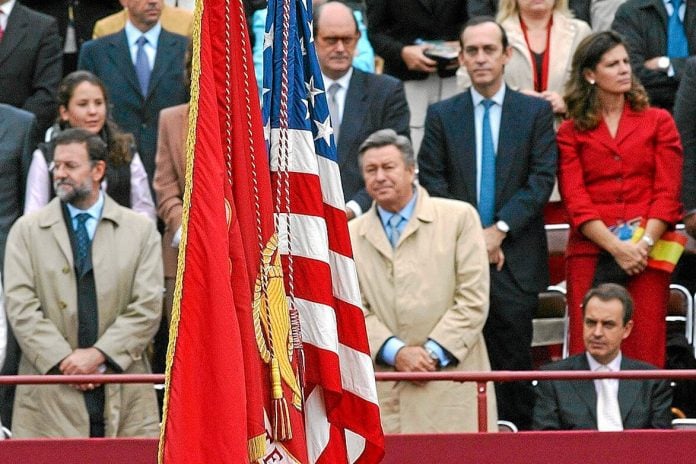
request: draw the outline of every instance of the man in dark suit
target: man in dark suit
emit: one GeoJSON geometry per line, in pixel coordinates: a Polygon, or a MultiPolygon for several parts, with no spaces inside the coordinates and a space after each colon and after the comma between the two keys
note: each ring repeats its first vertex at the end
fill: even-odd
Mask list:
{"type": "MultiPolygon", "coordinates": [[[[27,173],[31,160],[31,155],[36,143],[36,119],[33,114],[6,104],[0,104],[0,272],[3,267],[6,241],[10,228],[16,219],[22,214],[27,173]]],[[[9,375],[16,374],[19,358],[19,349],[12,333],[8,331],[6,339],[4,333],[0,334],[1,342],[0,351],[4,351],[7,356],[2,356],[6,363],[0,362],[0,375],[9,375]]],[[[8,427],[11,423],[12,406],[15,388],[9,385],[1,385],[0,390],[0,420],[8,427]]],[[[0,306],[0,311],[4,311],[0,306]]]]}
{"type": "Polygon", "coordinates": [[[35,10],[54,17],[58,22],[58,26],[63,52],[63,75],[66,75],[76,69],[78,52],[83,43],[91,39],[95,22],[102,18],[120,10],[121,6],[118,0],[83,1],[75,0],[55,0],[48,2],[44,0],[22,0],[23,4],[35,10]]]}
{"type": "MultiPolygon", "coordinates": [[[[468,72],[472,82],[470,90],[429,107],[422,146],[419,155],[420,183],[431,195],[464,200],[477,207],[481,215],[489,258],[491,278],[490,310],[484,333],[492,368],[496,370],[523,370],[532,368],[530,348],[532,337],[532,319],[538,305],[538,293],[548,286],[547,248],[542,211],[553,188],[557,157],[552,110],[548,102],[513,91],[505,86],[503,78],[504,66],[512,55],[504,30],[490,17],[477,17],[467,22],[460,36],[462,47],[459,59],[468,72]]],[[[530,428],[534,393],[527,382],[496,384],[499,418],[512,421],[520,428],[530,428]]]]}
{"type": "MultiPolygon", "coordinates": [[[[667,380],[637,380],[595,379],[597,380],[549,381],[540,381],[536,388],[537,398],[534,410],[534,429],[543,430],[594,429],[610,431],[633,429],[671,428],[671,410],[672,393],[667,380]]],[[[590,370],[597,371],[650,370],[656,368],[646,363],[621,356],[621,342],[630,335],[633,325],[633,303],[627,290],[618,284],[603,284],[587,292],[583,302],[583,336],[586,352],[546,366],[544,370],[590,370]]]]}
{"type": "Polygon", "coordinates": [[[78,67],[92,72],[101,78],[109,91],[112,103],[112,117],[124,131],[132,133],[135,137],[139,153],[151,181],[154,174],[157,132],[159,113],[161,109],[186,102],[189,96],[183,79],[184,59],[188,42],[187,38],[162,29],[159,21],[163,0],[127,0],[128,20],[123,31],[85,43],[80,52],[78,67]]]}
{"type": "Polygon", "coordinates": [[[685,32],[685,48],[680,53],[677,48],[670,50],[668,36],[670,18],[673,12],[672,3],[668,8],[663,0],[628,0],[618,8],[611,28],[625,37],[629,50],[631,67],[648,93],[652,105],[672,110],[676,93],[687,57],[696,53],[696,0],[682,0],[678,13],[685,32]]]}
{"type": "Polygon", "coordinates": [[[409,111],[402,82],[389,76],[365,73],[353,67],[352,62],[360,32],[352,10],[341,2],[329,2],[314,8],[314,34],[317,53],[327,91],[338,154],[338,159],[347,214],[350,220],[370,208],[372,200],[366,191],[357,159],[360,145],[370,134],[380,129],[391,128],[401,135],[409,136],[409,111]]]}
{"type": "Polygon", "coordinates": [[[29,111],[37,117],[38,129],[42,131],[48,128],[57,115],[56,93],[62,74],[62,54],[56,19],[34,11],[18,3],[14,3],[7,0],[0,0],[0,28],[2,32],[0,40],[0,103],[5,103],[29,111]]]}
{"type": "Polygon", "coordinates": [[[455,73],[456,69],[457,33],[468,17],[466,0],[367,0],[366,7],[369,38],[376,54],[384,59],[384,73],[404,81],[406,96],[411,114],[410,123],[414,150],[418,151],[423,135],[424,120],[428,104],[447,98],[457,93],[455,73]],[[428,51],[435,42],[442,42],[456,56],[443,58],[439,60],[433,59],[433,50],[428,51]]]}

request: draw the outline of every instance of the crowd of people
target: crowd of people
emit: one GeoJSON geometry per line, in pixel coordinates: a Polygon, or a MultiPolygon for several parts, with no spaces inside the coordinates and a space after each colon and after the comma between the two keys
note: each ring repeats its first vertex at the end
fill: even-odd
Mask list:
{"type": "MultiPolygon", "coordinates": [[[[329,107],[371,352],[376,369],[418,373],[442,370],[531,370],[533,318],[549,279],[545,223],[569,222],[566,271],[571,357],[545,368],[567,370],[649,369],[665,367],[667,305],[672,274],[689,277],[692,256],[668,253],[675,227],[683,221],[689,234],[696,234],[696,56],[696,14],[681,0],[499,0],[370,0],[314,2],[313,36],[329,107]]],[[[3,374],[90,374],[151,372],[151,342],[167,330],[176,275],[185,179],[193,2],[126,0],[97,3],[0,0],[0,261],[4,308],[0,313],[0,362],[3,374]]],[[[489,385],[489,430],[496,430],[497,419],[511,421],[520,429],[588,429],[669,428],[671,393],[667,382],[602,380],[581,382],[503,382],[489,385]]],[[[157,436],[157,401],[153,390],[142,386],[79,384],[0,388],[0,420],[17,436],[157,436]]],[[[448,382],[380,382],[377,389],[386,433],[460,432],[477,430],[475,384],[448,382]]],[[[262,52],[265,1],[244,0],[257,58],[262,52]]]]}

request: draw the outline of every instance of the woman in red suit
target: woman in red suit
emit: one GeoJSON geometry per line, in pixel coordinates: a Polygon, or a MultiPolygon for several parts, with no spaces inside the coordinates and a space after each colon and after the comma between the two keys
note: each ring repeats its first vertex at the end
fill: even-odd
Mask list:
{"type": "Polygon", "coordinates": [[[625,285],[635,301],[633,334],[621,345],[625,355],[663,367],[665,358],[665,318],[669,292],[670,273],[647,266],[648,254],[656,241],[681,218],[680,194],[681,185],[682,151],[678,131],[668,111],[649,107],[645,91],[632,74],[626,47],[618,34],[608,31],[590,35],[582,41],[575,53],[565,95],[569,119],[563,122],[558,131],[560,192],[570,217],[571,229],[566,255],[571,353],[583,352],[581,300],[591,286],[610,281],[625,285]],[[636,226],[642,220],[646,233],[637,241],[632,241],[636,226]]]}

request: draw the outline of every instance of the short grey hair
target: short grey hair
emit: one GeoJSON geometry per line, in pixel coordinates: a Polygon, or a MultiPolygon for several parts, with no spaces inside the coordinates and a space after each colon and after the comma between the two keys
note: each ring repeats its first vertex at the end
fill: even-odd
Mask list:
{"type": "Polygon", "coordinates": [[[362,170],[362,165],[364,154],[367,150],[392,145],[398,149],[402,155],[403,160],[407,166],[416,166],[415,154],[410,139],[403,135],[398,134],[392,129],[381,129],[369,135],[365,141],[360,145],[358,155],[358,165],[362,170]]]}

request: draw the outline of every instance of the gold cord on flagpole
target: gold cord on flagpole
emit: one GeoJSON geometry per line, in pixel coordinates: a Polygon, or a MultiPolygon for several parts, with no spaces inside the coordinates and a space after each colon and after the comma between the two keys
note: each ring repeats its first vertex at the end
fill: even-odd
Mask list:
{"type": "Polygon", "coordinates": [[[182,209],[181,236],[177,261],[176,279],[172,305],[168,347],[166,358],[165,381],[162,420],[158,450],[158,464],[164,464],[165,434],[168,416],[168,409],[173,360],[175,353],[180,317],[183,278],[185,270],[185,252],[188,239],[188,226],[191,203],[191,195],[193,184],[193,170],[195,154],[195,146],[198,111],[198,103],[200,91],[200,80],[201,66],[200,62],[202,18],[203,14],[203,0],[196,0],[195,4],[192,37],[192,61],[190,95],[188,121],[188,130],[186,144],[185,184],[182,209]]]}

